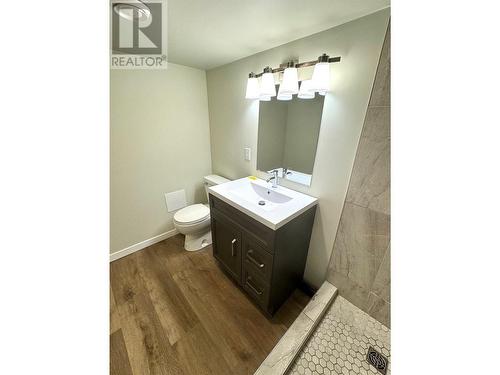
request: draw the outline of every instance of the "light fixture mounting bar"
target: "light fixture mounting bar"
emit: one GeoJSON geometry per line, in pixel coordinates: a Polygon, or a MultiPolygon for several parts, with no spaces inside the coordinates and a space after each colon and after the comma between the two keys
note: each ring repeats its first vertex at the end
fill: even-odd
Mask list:
{"type": "MultiPolygon", "coordinates": [[[[297,68],[307,67],[316,65],[319,61],[315,60],[311,61],[301,63],[297,63],[295,66],[297,68]]],[[[331,57],[333,58],[328,58],[327,62],[329,63],[340,62],[341,58],[342,57],[331,57]]]]}
{"type": "MultiPolygon", "coordinates": [[[[313,66],[319,63],[320,62],[324,62],[333,63],[342,61],[340,56],[334,57],[328,57],[328,55],[324,54],[321,56],[316,60],[309,61],[300,63],[295,63],[294,66],[296,68],[300,68],[313,66]]],[[[282,72],[287,68],[288,64],[289,63],[284,63],[286,64],[281,64],[280,67],[272,69],[272,73],[275,73],[282,72]]],[[[263,72],[255,74],[256,78],[260,77],[265,73],[263,72]]]]}

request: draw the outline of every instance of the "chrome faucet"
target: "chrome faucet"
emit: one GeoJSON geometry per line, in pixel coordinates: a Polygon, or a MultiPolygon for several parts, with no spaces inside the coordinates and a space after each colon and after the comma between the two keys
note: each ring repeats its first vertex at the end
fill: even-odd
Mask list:
{"type": "Polygon", "coordinates": [[[272,186],[272,188],[277,188],[279,183],[279,178],[278,173],[280,172],[276,169],[269,172],[273,174],[270,178],[266,180],[266,182],[270,182],[271,180],[273,181],[272,186]]]}

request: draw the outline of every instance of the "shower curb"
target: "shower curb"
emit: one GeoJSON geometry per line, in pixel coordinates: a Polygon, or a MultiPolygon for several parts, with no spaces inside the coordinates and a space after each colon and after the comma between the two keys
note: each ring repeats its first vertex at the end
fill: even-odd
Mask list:
{"type": "Polygon", "coordinates": [[[338,294],[338,289],[326,280],[286,332],[270,353],[255,372],[254,375],[280,375],[285,374],[293,363],[296,357],[319,323],[327,310],[338,294]]]}

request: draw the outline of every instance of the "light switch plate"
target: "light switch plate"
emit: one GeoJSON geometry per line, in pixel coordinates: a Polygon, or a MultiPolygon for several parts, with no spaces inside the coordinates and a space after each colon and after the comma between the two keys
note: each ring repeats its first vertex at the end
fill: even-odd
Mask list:
{"type": "Polygon", "coordinates": [[[251,159],[251,149],[249,147],[245,147],[247,148],[244,148],[244,152],[245,158],[246,161],[250,161],[251,159]]]}
{"type": "Polygon", "coordinates": [[[165,199],[167,207],[167,211],[170,212],[177,210],[181,208],[186,207],[187,203],[186,202],[186,197],[185,190],[183,189],[181,190],[180,190],[168,193],[165,193],[165,199]]]}

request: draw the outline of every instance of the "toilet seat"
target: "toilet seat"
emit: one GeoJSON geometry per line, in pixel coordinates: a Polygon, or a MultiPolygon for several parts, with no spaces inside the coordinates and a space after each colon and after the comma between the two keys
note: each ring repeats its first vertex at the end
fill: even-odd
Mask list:
{"type": "Polygon", "coordinates": [[[208,218],[210,214],[210,211],[208,207],[202,204],[194,204],[181,209],[174,214],[174,221],[182,225],[188,225],[200,223],[208,218]]]}

